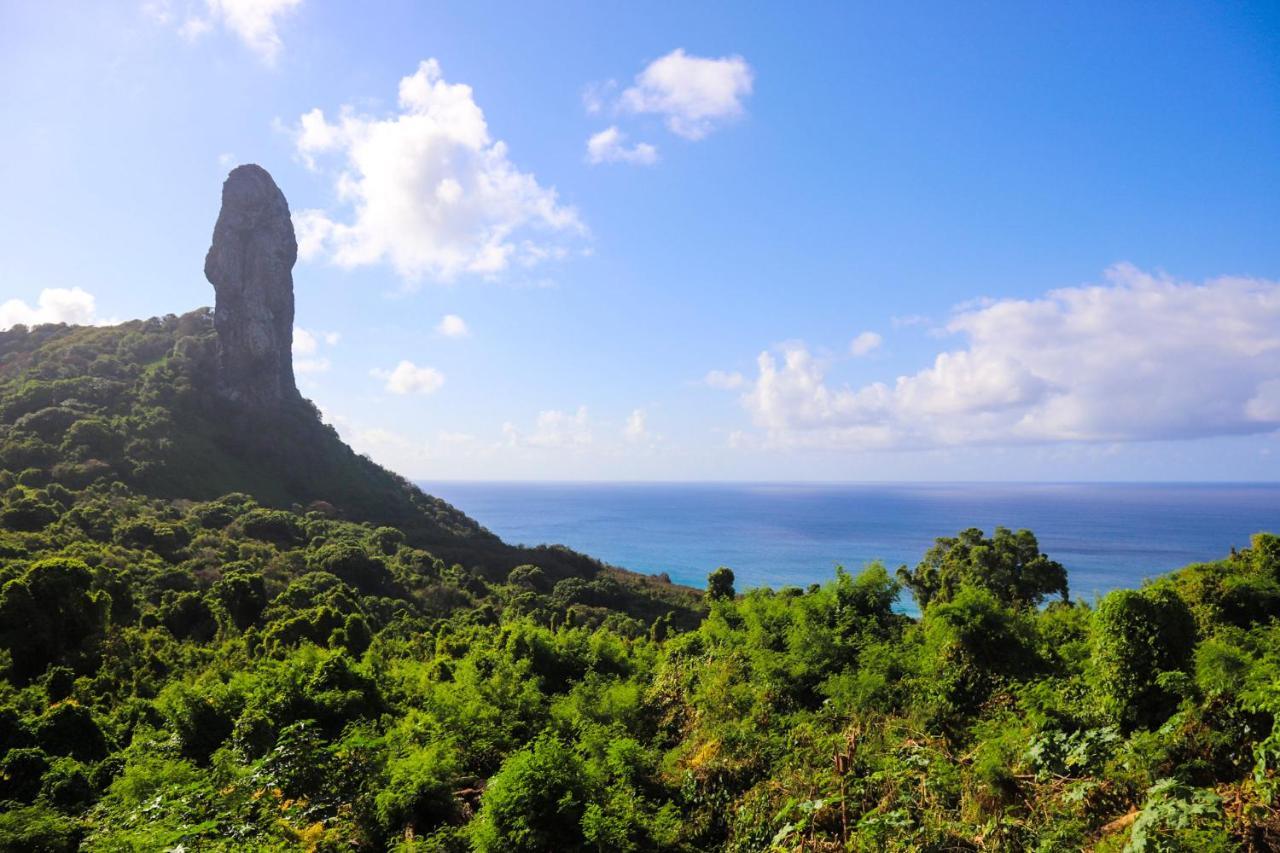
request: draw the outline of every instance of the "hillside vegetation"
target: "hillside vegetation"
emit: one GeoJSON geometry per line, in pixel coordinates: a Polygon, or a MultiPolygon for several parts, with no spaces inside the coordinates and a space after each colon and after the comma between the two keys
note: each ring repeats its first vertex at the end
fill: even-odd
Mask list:
{"type": "Polygon", "coordinates": [[[612,569],[564,549],[512,549],[457,511],[348,450],[307,404],[271,415],[234,408],[206,393],[214,340],[207,311],[107,328],[20,327],[0,335],[0,850],[614,851],[667,850],[1267,850],[1280,848],[1280,538],[1261,533],[1242,551],[1091,602],[1070,601],[1067,576],[1028,532],[962,530],[896,574],[874,564],[805,589],[735,591],[729,570],[712,573],[705,594],[612,569]],[[923,613],[910,619],[894,605],[909,591],[923,613]]]}

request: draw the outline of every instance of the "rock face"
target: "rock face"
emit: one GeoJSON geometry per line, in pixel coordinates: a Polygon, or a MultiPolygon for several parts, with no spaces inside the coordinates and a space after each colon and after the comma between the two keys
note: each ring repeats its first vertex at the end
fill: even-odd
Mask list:
{"type": "Polygon", "coordinates": [[[292,335],[294,315],[294,297],[291,270],[297,258],[297,244],[287,201],[267,171],[253,164],[236,167],[223,184],[221,207],[205,262],[205,274],[216,293],[214,320],[218,341],[219,389],[224,396],[247,405],[274,407],[298,398],[292,366],[292,335]]]}

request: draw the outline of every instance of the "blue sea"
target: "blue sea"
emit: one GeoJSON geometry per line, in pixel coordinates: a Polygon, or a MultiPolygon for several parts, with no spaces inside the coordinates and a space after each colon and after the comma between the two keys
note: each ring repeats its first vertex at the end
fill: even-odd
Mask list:
{"type": "Polygon", "coordinates": [[[709,572],[724,564],[735,571],[737,587],[803,585],[832,578],[836,564],[855,570],[872,560],[881,560],[891,569],[917,563],[934,538],[976,525],[990,533],[996,525],[1034,530],[1044,551],[1067,566],[1072,597],[1089,599],[1114,588],[1137,586],[1145,579],[1192,562],[1221,558],[1261,529],[1280,533],[1280,484],[732,484],[423,482],[423,489],[454,504],[504,539],[517,544],[563,544],[618,566],[649,573],[666,572],[676,582],[702,587],[709,572]]]}

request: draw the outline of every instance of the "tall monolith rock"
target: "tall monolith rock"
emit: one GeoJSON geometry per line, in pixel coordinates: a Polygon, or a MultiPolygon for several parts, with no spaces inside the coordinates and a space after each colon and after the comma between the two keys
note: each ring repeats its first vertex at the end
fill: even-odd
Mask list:
{"type": "Polygon", "coordinates": [[[221,207],[205,262],[205,274],[216,293],[214,321],[218,342],[219,391],[227,398],[255,407],[276,407],[299,398],[292,367],[292,337],[294,314],[292,269],[297,257],[297,244],[287,200],[266,170],[252,163],[232,169],[223,186],[221,207]]]}

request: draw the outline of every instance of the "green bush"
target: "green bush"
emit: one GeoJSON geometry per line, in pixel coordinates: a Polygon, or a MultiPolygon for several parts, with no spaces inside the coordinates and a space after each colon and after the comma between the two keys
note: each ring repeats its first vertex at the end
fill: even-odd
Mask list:
{"type": "Polygon", "coordinates": [[[49,757],[39,748],[10,748],[0,763],[0,800],[10,800],[29,804],[34,801],[40,790],[43,777],[50,765],[49,757]]]}
{"type": "Polygon", "coordinates": [[[735,594],[734,585],[735,577],[733,571],[723,566],[718,568],[708,576],[707,597],[712,600],[728,600],[733,598],[735,594]]]}
{"type": "Polygon", "coordinates": [[[81,560],[53,557],[33,562],[20,577],[9,581],[0,589],[0,647],[9,651],[12,656],[12,671],[15,677],[24,683],[42,672],[51,663],[67,663],[76,668],[88,667],[101,639],[110,603],[109,595],[93,589],[93,577],[87,565],[81,560]]]}
{"type": "Polygon", "coordinates": [[[570,852],[583,849],[585,840],[581,825],[587,802],[587,790],[581,761],[571,748],[553,736],[543,736],[508,758],[486,787],[480,815],[473,836],[476,849],[482,853],[539,853],[550,850],[570,852]]]}
{"type": "Polygon", "coordinates": [[[41,804],[10,810],[0,810],[0,853],[71,853],[79,848],[83,832],[80,823],[73,818],[63,815],[46,805],[41,804]]]}
{"type": "Polygon", "coordinates": [[[1152,587],[1141,591],[1120,590],[1107,595],[1099,605],[1093,620],[1093,661],[1096,688],[1102,710],[1112,719],[1126,728],[1158,726],[1173,712],[1179,697],[1161,684],[1161,674],[1188,671],[1196,642],[1196,625],[1189,609],[1177,594],[1167,587],[1152,587]]]}
{"type": "Polygon", "coordinates": [[[84,762],[92,762],[105,758],[109,751],[107,739],[90,709],[67,700],[53,706],[35,721],[34,735],[41,748],[48,754],[58,756],[69,756],[84,762]]]}

